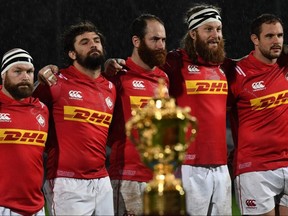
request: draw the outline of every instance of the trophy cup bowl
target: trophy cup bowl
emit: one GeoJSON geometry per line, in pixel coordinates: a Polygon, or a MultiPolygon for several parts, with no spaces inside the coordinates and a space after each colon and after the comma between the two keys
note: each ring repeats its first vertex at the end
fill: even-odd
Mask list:
{"type": "Polygon", "coordinates": [[[143,201],[143,215],[186,215],[185,204],[185,193],[182,186],[181,180],[175,177],[174,172],[176,168],[180,165],[184,158],[188,144],[192,142],[195,137],[197,130],[197,119],[189,114],[191,108],[181,108],[176,105],[174,99],[167,96],[164,85],[159,80],[158,94],[155,98],[151,99],[145,107],[140,110],[133,110],[131,119],[126,124],[126,131],[127,135],[136,146],[139,152],[143,163],[153,170],[153,179],[147,185],[144,192],[143,201]]]}

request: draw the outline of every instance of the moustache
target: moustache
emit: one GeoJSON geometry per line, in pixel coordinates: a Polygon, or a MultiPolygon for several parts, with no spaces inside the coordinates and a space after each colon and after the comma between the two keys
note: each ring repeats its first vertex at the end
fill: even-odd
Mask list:
{"type": "Polygon", "coordinates": [[[154,53],[154,54],[159,55],[166,55],[167,54],[167,50],[163,49],[159,50],[155,50],[154,53]]]}
{"type": "Polygon", "coordinates": [[[274,45],[270,48],[274,49],[277,48],[278,49],[282,49],[282,46],[278,45],[274,45]]]}
{"type": "Polygon", "coordinates": [[[88,54],[89,55],[94,54],[92,53],[97,53],[99,55],[102,53],[100,51],[96,49],[93,49],[89,51],[88,54]]]}
{"type": "Polygon", "coordinates": [[[23,86],[27,86],[31,87],[33,85],[29,82],[21,82],[16,85],[18,87],[23,86]]]}
{"type": "Polygon", "coordinates": [[[207,43],[220,43],[220,40],[216,39],[210,39],[212,40],[208,40],[207,43]]]}

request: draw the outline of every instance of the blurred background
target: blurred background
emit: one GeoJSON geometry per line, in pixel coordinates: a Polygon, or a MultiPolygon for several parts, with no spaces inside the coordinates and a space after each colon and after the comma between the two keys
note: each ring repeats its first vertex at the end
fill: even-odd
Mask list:
{"type": "Polygon", "coordinates": [[[288,13],[288,7],[287,0],[216,0],[204,0],[200,1],[192,0],[51,0],[47,1],[39,0],[0,0],[0,51],[1,59],[5,52],[14,47],[20,47],[29,51],[34,59],[36,70],[48,64],[55,64],[61,67],[63,63],[61,42],[59,38],[67,26],[82,20],[89,20],[96,24],[106,37],[107,41],[107,57],[120,57],[124,58],[131,54],[131,40],[129,34],[129,27],[133,19],[142,13],[151,13],[157,15],[165,22],[167,38],[167,46],[168,50],[178,47],[179,41],[186,32],[186,25],[183,23],[185,11],[195,3],[203,2],[216,5],[222,8],[223,30],[226,41],[226,50],[228,57],[237,58],[247,54],[253,48],[249,38],[249,28],[251,20],[262,13],[274,13],[281,17],[283,21],[288,23],[287,19],[288,13]]]}
{"type": "MultiPolygon", "coordinates": [[[[187,29],[184,23],[184,17],[185,13],[193,4],[201,2],[216,5],[222,9],[223,32],[226,44],[227,57],[238,58],[248,54],[253,47],[249,36],[250,22],[257,16],[263,13],[273,13],[281,17],[283,21],[288,23],[288,7],[287,0],[204,0],[200,1],[192,0],[51,0],[47,1],[41,0],[0,0],[0,52],[1,60],[4,53],[10,49],[17,47],[23,48],[29,52],[34,59],[34,64],[37,71],[47,64],[55,64],[62,68],[63,60],[62,45],[59,39],[66,27],[79,21],[88,20],[92,21],[102,32],[106,38],[106,44],[107,58],[112,57],[118,57],[125,58],[130,55],[132,49],[131,40],[129,33],[129,27],[133,19],[143,13],[151,13],[160,17],[165,23],[167,38],[167,49],[170,50],[179,46],[179,42],[187,29]]],[[[227,141],[229,149],[233,145],[228,124],[227,129],[227,141]]]]}

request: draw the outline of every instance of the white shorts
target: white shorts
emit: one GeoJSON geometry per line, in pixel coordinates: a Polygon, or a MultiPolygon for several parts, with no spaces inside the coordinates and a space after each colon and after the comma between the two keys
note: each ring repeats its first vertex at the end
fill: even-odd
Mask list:
{"type": "MultiPolygon", "coordinates": [[[[22,215],[12,211],[11,209],[5,207],[1,207],[0,205],[0,215],[3,216],[22,216],[22,215]]],[[[44,206],[40,211],[30,216],[45,216],[45,211],[44,206]]]]}
{"type": "Polygon", "coordinates": [[[232,215],[232,195],[231,180],[227,165],[225,165],[214,167],[202,167],[186,165],[182,165],[181,171],[183,187],[185,191],[186,199],[186,206],[187,214],[191,216],[194,215],[232,215]]]}
{"type": "Polygon", "coordinates": [[[46,201],[47,208],[49,212],[49,215],[100,215],[98,216],[110,215],[108,216],[114,215],[113,200],[113,193],[109,177],[105,177],[98,179],[88,179],[60,178],[56,178],[52,180],[46,180],[43,188],[46,201]]]}
{"type": "Polygon", "coordinates": [[[115,215],[121,215],[121,216],[125,213],[128,213],[138,215],[142,215],[143,213],[143,193],[145,189],[146,185],[146,182],[142,182],[123,180],[111,180],[112,188],[113,186],[114,202],[114,209],[115,215]]]}
{"type": "Polygon", "coordinates": [[[263,214],[273,210],[276,204],[288,207],[288,168],[285,167],[274,170],[264,171],[252,172],[241,174],[236,177],[234,182],[236,199],[237,202],[242,215],[244,214],[251,215],[263,214]]]}

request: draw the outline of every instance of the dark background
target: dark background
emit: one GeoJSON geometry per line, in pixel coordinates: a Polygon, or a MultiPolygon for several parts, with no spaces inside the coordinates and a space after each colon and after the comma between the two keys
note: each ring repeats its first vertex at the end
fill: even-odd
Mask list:
{"type": "Polygon", "coordinates": [[[36,71],[48,64],[55,64],[59,66],[63,66],[62,56],[62,46],[58,39],[66,27],[81,20],[89,20],[96,24],[106,37],[107,41],[107,57],[120,57],[124,58],[131,54],[131,40],[129,34],[129,26],[133,19],[144,12],[152,13],[158,16],[165,22],[167,38],[167,46],[168,50],[178,47],[179,41],[186,32],[186,27],[183,22],[184,15],[188,8],[194,4],[200,2],[213,4],[222,8],[223,31],[226,42],[226,50],[228,57],[237,58],[247,54],[253,48],[249,36],[249,27],[252,19],[264,12],[274,13],[281,17],[285,24],[287,20],[288,0],[213,0],[209,1],[179,0],[50,0],[46,1],[42,0],[0,0],[0,50],[1,60],[4,53],[12,48],[19,47],[27,50],[33,56],[36,71]]]}

